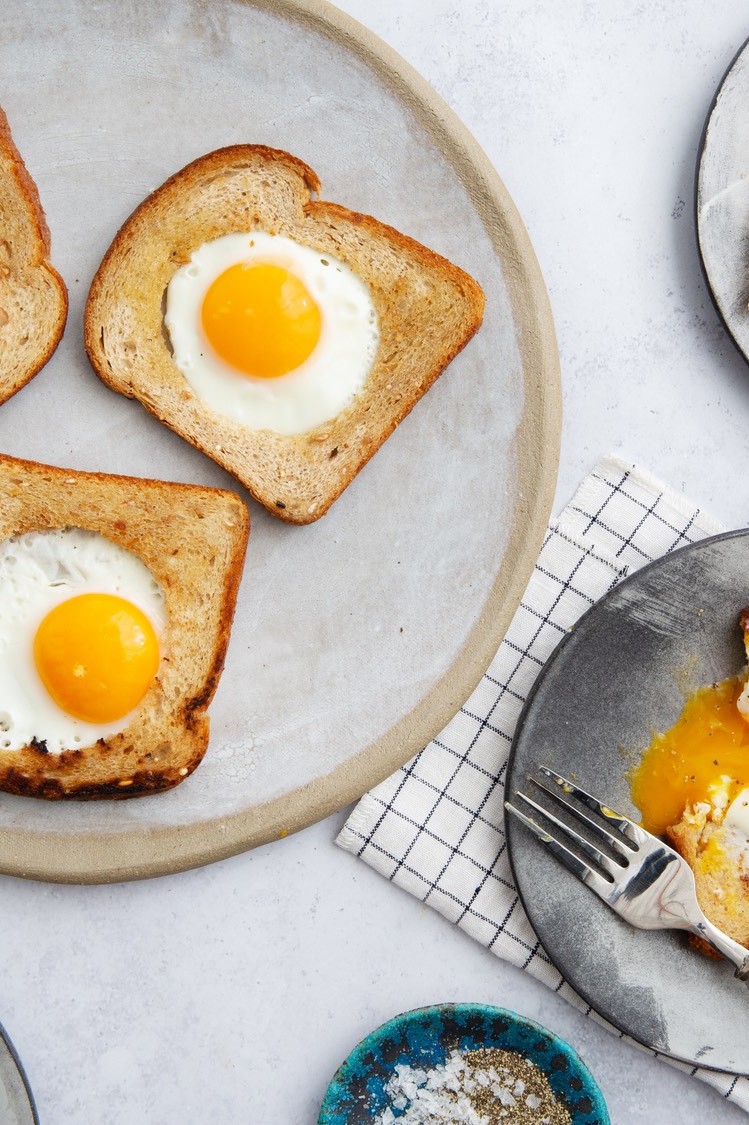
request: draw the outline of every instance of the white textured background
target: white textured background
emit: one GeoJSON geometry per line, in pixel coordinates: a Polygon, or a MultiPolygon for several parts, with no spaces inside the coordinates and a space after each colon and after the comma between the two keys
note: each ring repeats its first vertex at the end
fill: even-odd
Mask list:
{"type": "MultiPolygon", "coordinates": [[[[745,1122],[711,1091],[622,1045],[535,982],[499,963],[453,927],[332,845],[342,814],[291,839],[200,871],[140,884],[99,888],[51,887],[0,878],[3,958],[0,1014],[28,1068],[44,1125],[230,1123],[313,1125],[328,1078],[355,1041],[398,1010],[445,1000],[479,1000],[505,1005],[544,1023],[576,1045],[601,1083],[616,1125],[745,1122]]],[[[477,136],[500,171],[529,229],[549,287],[557,324],[564,380],[565,418],[557,508],[601,454],[616,446],[707,505],[726,525],[743,526],[749,514],[746,456],[749,421],[749,370],[724,334],[701,279],[692,226],[693,173],[702,124],[716,84],[749,29],[749,8],[702,0],[663,0],[646,4],[503,0],[379,0],[344,0],[341,6],[375,30],[429,78],[477,136]]]]}

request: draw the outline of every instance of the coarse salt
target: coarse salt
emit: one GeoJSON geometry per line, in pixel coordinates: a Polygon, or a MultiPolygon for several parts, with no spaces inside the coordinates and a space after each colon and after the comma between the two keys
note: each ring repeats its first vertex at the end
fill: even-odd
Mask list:
{"type": "Polygon", "coordinates": [[[504,1125],[571,1125],[570,1112],[557,1101],[545,1075],[536,1065],[515,1052],[490,1049],[478,1049],[462,1054],[454,1049],[444,1062],[428,1070],[398,1063],[385,1088],[390,1104],[375,1117],[374,1125],[504,1125]]]}

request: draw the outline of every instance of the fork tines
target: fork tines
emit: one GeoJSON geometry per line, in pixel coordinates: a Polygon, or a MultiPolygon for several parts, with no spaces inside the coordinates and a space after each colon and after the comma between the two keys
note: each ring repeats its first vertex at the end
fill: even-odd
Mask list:
{"type": "Polygon", "coordinates": [[[596,798],[546,766],[538,769],[545,780],[529,778],[535,786],[560,806],[576,821],[585,825],[595,844],[581,834],[568,822],[523,792],[517,790],[514,795],[530,813],[526,812],[510,801],[505,801],[505,807],[527,827],[569,868],[582,880],[601,895],[611,890],[611,885],[629,863],[629,859],[647,837],[635,823],[600,803],[596,798]],[[608,848],[614,858],[601,848],[601,843],[608,848]],[[573,844],[576,851],[570,850],[569,843],[573,844]]]}

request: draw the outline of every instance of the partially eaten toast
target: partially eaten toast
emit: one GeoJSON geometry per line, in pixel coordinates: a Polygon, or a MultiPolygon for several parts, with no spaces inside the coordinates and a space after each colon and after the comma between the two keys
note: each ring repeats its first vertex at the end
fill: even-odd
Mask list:
{"type": "Polygon", "coordinates": [[[0,108],[0,403],[4,402],[24,386],[49,360],[62,337],[67,315],[67,293],[64,283],[49,261],[50,235],[36,185],[29,174],[13,141],[6,116],[0,108]]]}
{"type": "MultiPolygon", "coordinates": [[[[75,471],[0,456],[0,546],[19,541],[30,534],[72,528],[99,535],[140,559],[163,595],[164,619],[157,670],[142,699],[119,732],[89,740],[76,738],[73,744],[54,753],[42,720],[24,745],[9,749],[10,739],[0,740],[0,789],[16,794],[54,799],[140,796],[173,787],[190,774],[203,758],[208,743],[209,719],[206,712],[223,668],[249,531],[249,517],[244,503],[232,492],[198,486],[75,471]]],[[[6,684],[0,703],[1,730],[12,730],[14,699],[6,684]]],[[[13,623],[15,578],[12,572],[3,592],[3,619],[13,623]]],[[[19,624],[19,653],[31,662],[33,631],[19,624]]],[[[78,564],[64,565],[52,571],[49,585],[66,584],[78,564]]]]}
{"type": "Polygon", "coordinates": [[[316,174],[296,157],[259,145],[239,145],[205,155],[174,175],[142,203],[117,234],[92,282],[85,313],[85,346],[96,373],[114,390],[137,399],[156,417],[228,470],[273,514],[292,523],[309,523],[323,515],[482,323],[484,296],[478,284],[465,272],[422,245],[369,216],[311,197],[321,189],[316,174]],[[199,398],[175,364],[164,324],[164,295],[173,276],[200,247],[227,234],[257,231],[282,236],[344,265],[368,286],[379,322],[379,344],[364,385],[336,415],[302,433],[288,434],[239,422],[199,398]]]}
{"type": "MultiPolygon", "coordinates": [[[[689,864],[694,874],[698,901],[705,914],[717,927],[740,944],[749,948],[749,789],[729,774],[717,777],[705,799],[688,804],[678,822],[668,827],[666,835],[675,848],[689,864]]],[[[737,711],[744,721],[749,723],[749,607],[739,613],[739,627],[742,633],[746,657],[746,667],[733,694],[737,711]]],[[[715,952],[699,937],[690,937],[690,942],[712,957],[715,952]]],[[[708,725],[705,732],[705,751],[713,754],[711,736],[716,732],[708,725]]],[[[714,761],[717,771],[721,765],[716,757],[714,761]]]]}
{"type": "MultiPolygon", "coordinates": [[[[680,821],[668,829],[667,837],[693,870],[699,904],[706,915],[717,927],[740,944],[749,948],[749,839],[735,821],[736,813],[749,806],[749,790],[744,790],[728,808],[703,801],[686,809],[680,821]]],[[[689,940],[710,955],[715,955],[706,943],[695,937],[689,940]]]]}

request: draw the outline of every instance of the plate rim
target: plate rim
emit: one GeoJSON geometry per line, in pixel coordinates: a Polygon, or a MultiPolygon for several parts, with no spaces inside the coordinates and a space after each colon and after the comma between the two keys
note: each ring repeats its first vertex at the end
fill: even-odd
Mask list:
{"type": "MultiPolygon", "coordinates": [[[[505,791],[509,790],[516,762],[516,742],[519,738],[537,692],[550,667],[573,638],[580,625],[598,610],[601,605],[633,580],[677,556],[694,552],[720,541],[749,537],[749,526],[710,535],[675,549],[644,565],[622,579],[584,612],[572,628],[561,639],[547,660],[533,684],[520,713],[508,758],[506,774],[505,791]]],[[[522,830],[504,808],[504,828],[510,869],[520,902],[539,941],[554,967],[564,980],[594,1012],[635,1043],[661,1057],[709,1071],[741,1077],[749,1076],[749,1060],[746,1070],[741,1071],[720,1066],[712,1066],[708,1063],[654,1047],[636,1036],[616,1018],[616,1012],[603,1012],[592,994],[570,976],[558,965],[554,955],[538,932],[532,909],[521,886],[515,864],[513,837],[522,830]]]]}
{"type": "Polygon", "coordinates": [[[749,47],[749,35],[737,49],[722,74],[709,105],[698,143],[693,192],[693,211],[699,264],[711,301],[728,336],[738,354],[749,364],[749,350],[745,351],[734,335],[729,319],[722,306],[713,286],[703,252],[699,202],[703,163],[708,135],[714,112],[724,86],[737,63],[749,47]]]}
{"type": "Polygon", "coordinates": [[[4,1025],[0,1022],[0,1038],[17,1070],[28,1104],[31,1115],[32,1125],[40,1125],[39,1117],[36,1103],[26,1071],[9,1033],[4,1025]]]}
{"type": "Polygon", "coordinates": [[[176,825],[129,829],[103,836],[97,832],[64,834],[13,827],[0,830],[1,873],[50,882],[96,884],[143,879],[200,867],[289,835],[343,808],[398,769],[436,735],[460,708],[484,674],[519,603],[537,557],[554,498],[561,437],[561,370],[550,302],[537,258],[518,210],[493,165],[459,117],[414,68],[370,30],[326,0],[238,0],[248,6],[274,13],[317,31],[357,56],[413,113],[471,195],[473,205],[497,253],[501,240],[513,250],[512,269],[504,276],[517,333],[524,388],[522,415],[509,448],[544,452],[542,457],[515,456],[517,497],[507,547],[482,610],[448,670],[419,702],[384,734],[327,774],[264,803],[229,814],[176,825]]]}

